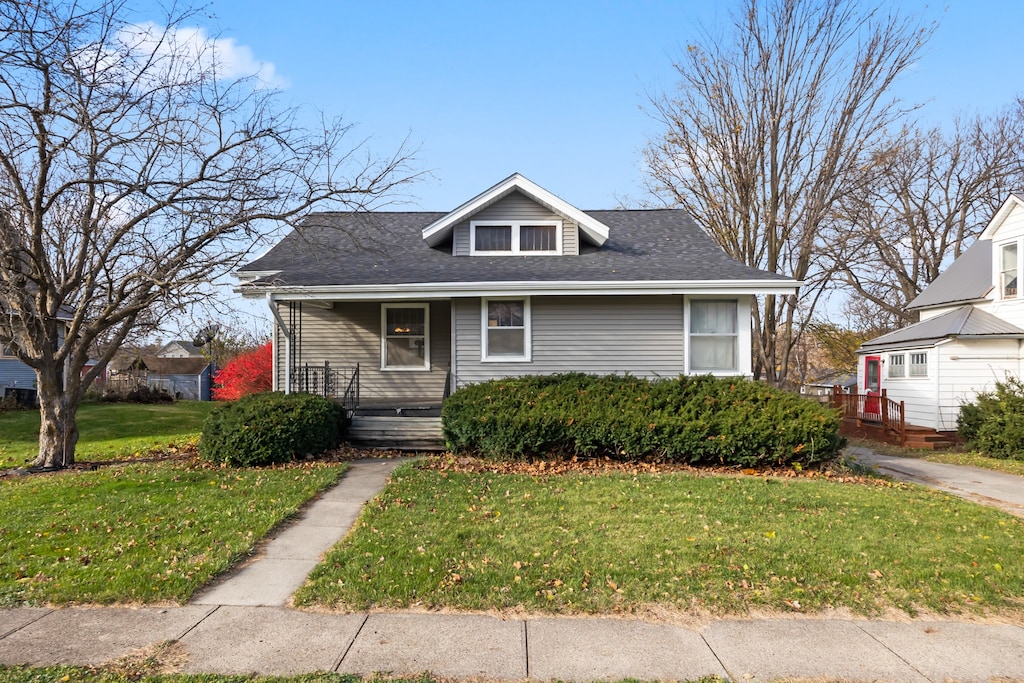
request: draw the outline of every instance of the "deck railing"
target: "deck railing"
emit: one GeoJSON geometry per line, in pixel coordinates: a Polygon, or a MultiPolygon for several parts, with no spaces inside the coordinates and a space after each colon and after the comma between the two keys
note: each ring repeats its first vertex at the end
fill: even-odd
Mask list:
{"type": "Polygon", "coordinates": [[[342,405],[347,408],[353,408],[357,406],[359,401],[359,365],[352,368],[332,368],[327,360],[321,365],[312,365],[306,364],[292,369],[290,386],[292,391],[323,396],[341,401],[342,405]]]}
{"type": "Polygon", "coordinates": [[[838,386],[833,387],[832,402],[833,407],[839,410],[844,420],[867,424],[876,425],[898,436],[901,446],[906,444],[905,406],[903,401],[897,402],[887,398],[885,388],[879,394],[871,391],[860,395],[855,388],[850,394],[845,392],[838,386]]]}

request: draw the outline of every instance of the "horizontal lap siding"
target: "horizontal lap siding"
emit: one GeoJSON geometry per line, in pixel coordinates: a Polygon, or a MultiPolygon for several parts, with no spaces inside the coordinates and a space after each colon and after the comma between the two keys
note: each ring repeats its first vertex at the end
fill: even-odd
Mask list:
{"type": "Polygon", "coordinates": [[[938,430],[956,430],[961,405],[974,399],[978,393],[993,390],[996,382],[1005,380],[1008,373],[1012,376],[1020,376],[1019,344],[1017,340],[1007,339],[982,342],[962,341],[939,346],[940,357],[939,422],[938,430]]]}
{"type": "MultiPolygon", "coordinates": [[[[325,360],[335,369],[352,369],[358,363],[360,367],[360,391],[362,400],[419,399],[441,399],[447,374],[451,346],[450,323],[450,308],[448,302],[431,302],[430,307],[430,371],[383,371],[380,366],[381,350],[381,307],[380,303],[338,302],[330,310],[307,306],[303,307],[301,337],[301,363],[322,366],[325,360]]],[[[284,344],[278,342],[278,387],[283,389],[284,344]]],[[[275,331],[276,340],[282,336],[275,331]]]]}
{"type": "Polygon", "coordinates": [[[35,388],[36,377],[35,373],[31,368],[20,361],[12,358],[4,358],[0,360],[0,397],[3,396],[3,389],[8,387],[29,388],[35,388]]]}
{"type": "Polygon", "coordinates": [[[493,221],[503,220],[514,221],[563,221],[563,255],[577,255],[579,249],[577,224],[566,219],[518,192],[513,193],[473,215],[470,219],[457,224],[454,229],[454,242],[453,253],[457,256],[470,256],[470,221],[493,221]]]}
{"type": "Polygon", "coordinates": [[[675,377],[684,372],[683,304],[680,296],[621,297],[535,297],[531,299],[532,335],[532,362],[495,363],[481,362],[481,299],[462,299],[455,302],[457,338],[457,356],[456,379],[462,385],[498,377],[578,371],[596,374],[630,374],[642,377],[675,377]]]}

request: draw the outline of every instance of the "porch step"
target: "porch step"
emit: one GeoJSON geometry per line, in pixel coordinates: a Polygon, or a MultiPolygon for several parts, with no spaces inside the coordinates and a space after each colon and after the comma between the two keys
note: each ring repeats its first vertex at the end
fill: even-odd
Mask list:
{"type": "Polygon", "coordinates": [[[369,416],[356,414],[352,419],[348,429],[348,440],[352,445],[376,448],[384,448],[400,450],[435,451],[445,450],[440,417],[380,416],[369,416]]]}

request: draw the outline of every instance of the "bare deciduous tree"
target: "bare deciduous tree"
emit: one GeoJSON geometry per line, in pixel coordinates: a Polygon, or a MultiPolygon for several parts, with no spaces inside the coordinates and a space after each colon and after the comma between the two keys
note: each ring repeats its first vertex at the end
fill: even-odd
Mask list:
{"type": "Polygon", "coordinates": [[[731,256],[760,269],[785,273],[805,282],[798,297],[764,297],[754,309],[754,373],[775,384],[786,384],[790,354],[805,322],[811,318],[830,278],[830,263],[822,257],[823,232],[835,204],[861,189],[860,165],[881,135],[906,113],[890,95],[892,82],[915,61],[932,30],[919,21],[846,0],[743,0],[727,35],[719,37],[705,33],[700,42],[688,46],[675,66],[680,79],[675,92],[651,100],[665,131],[645,149],[649,190],[664,203],[684,207],[731,256]]]}
{"type": "Polygon", "coordinates": [[[370,156],[342,122],[325,122],[312,131],[302,128],[296,111],[278,107],[276,93],[254,77],[234,78],[218,62],[215,42],[192,40],[198,31],[180,30],[191,17],[188,11],[164,18],[163,24],[133,23],[123,0],[101,0],[83,5],[69,0],[0,3],[0,335],[35,372],[42,419],[37,467],[59,467],[72,464],[78,435],[75,410],[100,365],[82,374],[94,340],[105,340],[104,362],[137,325],[185,308],[208,293],[209,283],[241,262],[259,238],[325,203],[356,208],[370,206],[410,178],[405,150],[381,159],[370,156]]]}
{"type": "Polygon", "coordinates": [[[1024,186],[1024,119],[1020,105],[995,116],[956,121],[952,132],[947,136],[939,126],[926,131],[908,131],[880,142],[871,164],[865,164],[864,191],[845,197],[837,207],[836,230],[847,237],[829,242],[836,269],[852,295],[866,300],[862,309],[869,319],[883,322],[891,329],[915,322],[918,317],[905,307],[965,249],[969,247],[1010,192],[1024,186]]]}

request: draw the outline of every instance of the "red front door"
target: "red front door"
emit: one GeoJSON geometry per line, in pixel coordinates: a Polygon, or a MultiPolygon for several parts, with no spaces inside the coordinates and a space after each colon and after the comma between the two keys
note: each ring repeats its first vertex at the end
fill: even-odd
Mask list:
{"type": "Polygon", "coordinates": [[[864,387],[866,396],[864,409],[866,413],[880,413],[880,406],[878,398],[880,391],[881,358],[878,356],[869,356],[865,358],[864,375],[864,387]]]}

